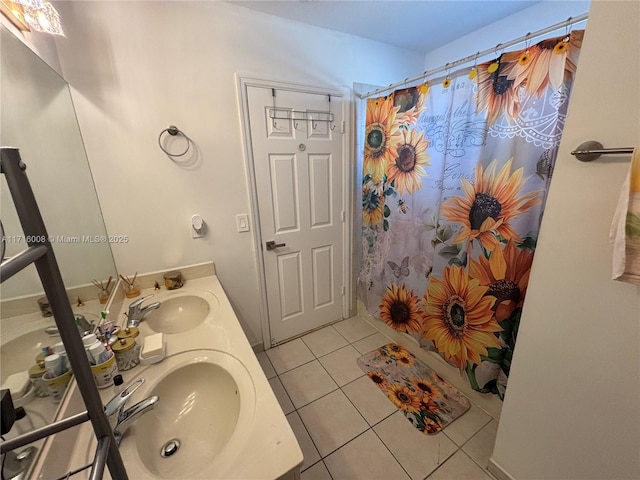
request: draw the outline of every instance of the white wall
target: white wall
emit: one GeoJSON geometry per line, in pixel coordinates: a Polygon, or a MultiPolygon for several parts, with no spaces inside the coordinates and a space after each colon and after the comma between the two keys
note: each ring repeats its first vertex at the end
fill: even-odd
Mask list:
{"type": "Polygon", "coordinates": [[[423,56],[339,33],[290,22],[222,2],[109,2],[55,2],[64,22],[67,37],[56,41],[64,74],[73,88],[74,100],[108,231],[111,235],[129,235],[130,243],[112,246],[119,273],[158,271],[211,259],[252,345],[262,341],[259,305],[259,283],[252,233],[235,233],[235,214],[249,211],[249,199],[234,73],[239,73],[306,84],[350,87],[354,81],[387,84],[420,71],[423,56]],[[174,163],[158,149],[157,136],[168,124],[175,124],[193,139],[198,151],[198,162],[187,169],[174,163]],[[188,222],[193,213],[200,213],[211,229],[207,238],[192,240],[188,222]]]}
{"type": "MultiPolygon", "coordinates": [[[[494,49],[496,45],[524,36],[529,32],[534,32],[564,21],[571,17],[576,17],[589,11],[590,0],[547,0],[539,3],[499,21],[473,32],[425,55],[424,70],[430,70],[436,68],[485,50],[494,49]]],[[[479,57],[478,63],[495,58],[494,53],[484,57],[479,57]]],[[[574,28],[584,28],[584,22],[577,24],[574,28]]],[[[561,30],[552,35],[561,35],[565,32],[561,30]]],[[[523,48],[524,44],[510,48],[513,49],[523,48]]]]}
{"type": "Polygon", "coordinates": [[[525,303],[517,345],[492,460],[516,479],[612,479],[627,480],[640,478],[640,288],[611,280],[611,249],[608,239],[609,228],[622,183],[629,169],[629,156],[612,156],[587,163],[578,162],[569,152],[585,140],[598,140],[607,147],[640,146],[640,58],[638,54],[640,15],[640,2],[593,1],[565,128],[548,200],[525,303]]]}

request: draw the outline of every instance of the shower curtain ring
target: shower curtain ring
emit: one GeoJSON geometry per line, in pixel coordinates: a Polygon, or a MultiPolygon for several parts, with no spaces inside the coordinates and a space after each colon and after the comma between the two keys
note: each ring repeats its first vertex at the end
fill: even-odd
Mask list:
{"type": "Polygon", "coordinates": [[[442,83],[443,88],[448,89],[451,83],[450,74],[450,63],[446,63],[445,67],[446,73],[446,75],[444,80],[442,83]]]}
{"type": "Polygon", "coordinates": [[[477,75],[477,60],[480,54],[479,50],[474,57],[474,63],[467,77],[471,80],[475,79],[477,75]]]}
{"type": "Polygon", "coordinates": [[[568,18],[565,25],[565,35],[567,38],[567,39],[569,38],[571,33],[572,17],[568,17],[568,18]]]}
{"type": "Polygon", "coordinates": [[[528,53],[530,45],[530,42],[531,32],[528,32],[525,37],[525,52],[528,53]]]}

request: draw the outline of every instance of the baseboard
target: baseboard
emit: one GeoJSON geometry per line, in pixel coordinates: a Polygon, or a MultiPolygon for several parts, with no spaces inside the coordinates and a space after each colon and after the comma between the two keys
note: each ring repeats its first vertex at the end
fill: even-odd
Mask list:
{"type": "Polygon", "coordinates": [[[259,353],[265,350],[264,348],[264,344],[265,343],[262,342],[252,345],[252,348],[255,354],[259,353]]]}
{"type": "Polygon", "coordinates": [[[507,472],[491,457],[488,462],[487,469],[497,480],[514,480],[516,479],[507,472]]]}

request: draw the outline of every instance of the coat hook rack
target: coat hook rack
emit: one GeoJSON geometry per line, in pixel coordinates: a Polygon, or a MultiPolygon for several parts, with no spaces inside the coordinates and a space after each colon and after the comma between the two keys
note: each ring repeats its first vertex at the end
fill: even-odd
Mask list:
{"type": "Polygon", "coordinates": [[[269,117],[273,120],[283,120],[294,121],[298,120],[316,122],[325,122],[330,123],[334,121],[334,114],[329,111],[307,110],[298,110],[279,107],[271,107],[269,110],[269,117]]]}
{"type": "Polygon", "coordinates": [[[158,143],[161,150],[170,157],[179,157],[183,156],[190,150],[191,142],[190,138],[175,125],[171,125],[160,132],[158,139],[158,143]],[[162,142],[162,136],[166,133],[174,137],[179,135],[185,138],[187,142],[186,148],[183,152],[177,153],[170,153],[167,149],[163,147],[162,142]]]}
{"type": "Polygon", "coordinates": [[[596,141],[586,141],[579,145],[571,154],[575,156],[579,161],[588,162],[595,160],[605,153],[606,155],[613,154],[630,154],[634,152],[634,147],[609,148],[605,149],[601,143],[596,141]]]}

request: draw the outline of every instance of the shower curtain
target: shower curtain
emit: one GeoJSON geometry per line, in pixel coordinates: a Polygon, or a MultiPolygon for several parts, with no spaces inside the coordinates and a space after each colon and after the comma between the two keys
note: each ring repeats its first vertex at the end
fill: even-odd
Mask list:
{"type": "Polygon", "coordinates": [[[574,31],[565,36],[548,39],[521,50],[501,53],[496,59],[448,76],[439,84],[427,83],[367,101],[362,187],[362,266],[359,279],[360,297],[371,314],[384,320],[390,327],[415,337],[423,348],[434,350],[465,373],[473,389],[504,395],[542,215],[564,123],[584,31],[574,31]]]}

